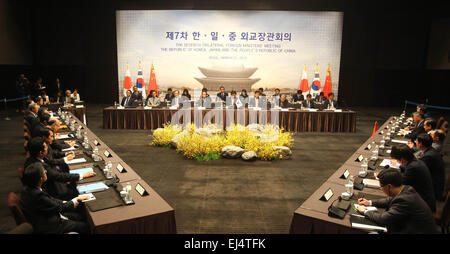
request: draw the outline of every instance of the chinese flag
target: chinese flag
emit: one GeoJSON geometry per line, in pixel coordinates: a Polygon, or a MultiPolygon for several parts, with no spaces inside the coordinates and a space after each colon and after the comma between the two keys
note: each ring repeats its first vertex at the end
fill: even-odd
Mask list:
{"type": "Polygon", "coordinates": [[[306,68],[306,64],[305,67],[303,71],[301,80],[300,87],[299,87],[302,92],[308,92],[309,90],[307,75],[306,68]]]}
{"type": "Polygon", "coordinates": [[[372,136],[373,139],[375,135],[378,127],[378,125],[377,120],[374,125],[372,136]]]}
{"type": "Polygon", "coordinates": [[[158,95],[157,83],[156,82],[155,72],[153,64],[151,66],[150,79],[148,87],[147,96],[147,98],[150,94],[150,91],[153,90],[155,90],[157,95],[158,95]]]}
{"type": "Polygon", "coordinates": [[[327,98],[328,98],[328,94],[332,92],[332,86],[330,70],[330,66],[329,65],[326,78],[325,83],[323,88],[323,92],[326,97],[327,98]]]}
{"type": "Polygon", "coordinates": [[[128,67],[128,63],[127,66],[126,74],[124,80],[124,96],[126,96],[126,91],[131,89],[132,88],[132,84],[131,75],[128,67]]]}

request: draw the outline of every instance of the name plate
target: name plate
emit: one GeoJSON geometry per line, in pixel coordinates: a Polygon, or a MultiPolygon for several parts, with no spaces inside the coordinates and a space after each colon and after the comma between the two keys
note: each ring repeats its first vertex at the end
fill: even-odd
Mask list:
{"type": "Polygon", "coordinates": [[[372,147],[370,143],[365,149],[366,150],[371,150],[372,147]]]}
{"type": "Polygon", "coordinates": [[[138,183],[135,188],[136,190],[141,196],[146,196],[150,194],[145,190],[145,189],[143,186],[138,183]]]}
{"type": "Polygon", "coordinates": [[[197,107],[198,110],[205,110],[207,108],[205,107],[197,107]]]}
{"type": "Polygon", "coordinates": [[[94,145],[99,146],[101,144],[96,140],[93,141],[94,145]]]}
{"type": "Polygon", "coordinates": [[[118,106],[117,109],[125,109],[125,107],[123,106],[118,106]]]}
{"type": "Polygon", "coordinates": [[[351,173],[347,170],[349,169],[346,169],[343,174],[342,174],[340,178],[343,179],[347,179],[350,174],[351,173]]]}
{"type": "Polygon", "coordinates": [[[116,168],[120,173],[124,173],[127,172],[124,168],[119,162],[117,166],[116,167],[116,168]]]}
{"type": "Polygon", "coordinates": [[[149,106],[145,106],[144,109],[151,109],[153,108],[149,106]]]}
{"type": "Polygon", "coordinates": [[[288,111],[289,111],[289,108],[281,108],[281,111],[285,111],[283,112],[288,111]]]}
{"type": "Polygon", "coordinates": [[[328,201],[333,195],[334,194],[332,190],[331,189],[330,187],[322,196],[319,200],[326,201],[328,201]]]}
{"type": "Polygon", "coordinates": [[[172,107],[168,107],[170,108],[168,109],[175,110],[179,108],[175,106],[171,106],[172,107]]]}
{"type": "Polygon", "coordinates": [[[105,149],[104,154],[106,157],[112,157],[110,153],[106,150],[105,149]]]}
{"type": "Polygon", "coordinates": [[[76,105],[76,108],[84,108],[84,105],[76,105]]]}
{"type": "Polygon", "coordinates": [[[354,161],[359,162],[360,162],[364,159],[363,155],[361,155],[354,161]]]}

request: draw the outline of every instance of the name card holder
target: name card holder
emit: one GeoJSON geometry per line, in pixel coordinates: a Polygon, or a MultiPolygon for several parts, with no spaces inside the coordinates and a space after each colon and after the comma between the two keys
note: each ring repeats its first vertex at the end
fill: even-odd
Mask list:
{"type": "Polygon", "coordinates": [[[135,188],[135,190],[142,196],[146,196],[150,194],[145,190],[145,188],[143,186],[138,183],[135,188]]]}
{"type": "Polygon", "coordinates": [[[354,161],[356,162],[360,162],[364,159],[363,155],[361,155],[354,161]]]}
{"type": "Polygon", "coordinates": [[[117,166],[116,167],[116,169],[121,173],[125,173],[128,171],[125,169],[124,168],[119,162],[117,166]]]}
{"type": "Polygon", "coordinates": [[[347,179],[350,174],[350,173],[347,168],[342,175],[339,177],[342,179],[347,179]]]}
{"type": "Polygon", "coordinates": [[[330,187],[322,196],[319,200],[324,201],[328,201],[334,194],[332,190],[331,189],[330,187]]]}
{"type": "Polygon", "coordinates": [[[95,146],[100,146],[100,143],[96,140],[93,141],[93,142],[95,146]]]}
{"type": "Polygon", "coordinates": [[[367,150],[371,150],[372,146],[371,148],[371,144],[370,144],[364,149],[367,150]]]}
{"type": "Polygon", "coordinates": [[[104,154],[107,158],[112,157],[112,155],[106,150],[105,149],[104,154]]]}

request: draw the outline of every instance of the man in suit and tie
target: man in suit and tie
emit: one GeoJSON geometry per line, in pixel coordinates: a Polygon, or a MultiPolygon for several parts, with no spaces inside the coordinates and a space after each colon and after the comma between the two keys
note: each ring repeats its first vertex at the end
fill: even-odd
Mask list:
{"type": "Polygon", "coordinates": [[[143,100],[142,93],[139,91],[138,90],[137,86],[134,86],[133,88],[133,92],[131,96],[132,101],[132,105],[134,106],[138,106],[142,101],[143,100]]]}
{"type": "Polygon", "coordinates": [[[387,198],[375,200],[369,200],[362,198],[358,199],[359,206],[357,210],[367,218],[379,225],[386,226],[389,233],[412,234],[433,234],[438,233],[432,211],[413,187],[402,184],[402,176],[398,170],[389,168],[391,169],[385,169],[378,174],[381,188],[387,198]],[[383,212],[379,211],[370,211],[365,207],[372,206],[387,209],[383,212]]]}
{"type": "Polygon", "coordinates": [[[81,234],[85,234],[89,233],[89,226],[83,221],[84,217],[77,213],[76,209],[81,201],[88,199],[88,195],[77,196],[67,202],[53,197],[43,190],[42,187],[47,180],[47,172],[40,163],[33,163],[24,169],[22,180],[24,186],[21,193],[20,198],[19,205],[27,220],[33,225],[34,233],[43,234],[62,234],[72,232],[76,232],[81,234]]]}
{"type": "Polygon", "coordinates": [[[197,107],[200,107],[211,108],[211,97],[209,96],[208,95],[206,91],[202,91],[201,99],[200,97],[199,99],[196,104],[197,104],[197,107]]]}
{"type": "Polygon", "coordinates": [[[320,92],[319,96],[316,97],[315,100],[317,104],[324,104],[327,99],[324,95],[324,92],[320,92]]]}
{"type": "MultiPolygon", "coordinates": [[[[416,139],[419,134],[424,133],[425,133],[424,124],[424,113],[422,112],[414,112],[413,115],[413,120],[415,124],[415,126],[411,133],[405,135],[405,137],[411,139],[412,142],[415,142],[416,139]]],[[[405,128],[408,129],[409,131],[409,128],[405,128]]]]}
{"type": "Polygon", "coordinates": [[[168,88],[166,95],[165,93],[165,98],[164,98],[166,102],[169,101],[171,101],[173,96],[172,93],[172,88],[168,88]]]}
{"type": "Polygon", "coordinates": [[[325,100],[324,104],[324,108],[329,109],[335,109],[339,106],[338,105],[336,100],[334,100],[334,93],[330,93],[328,94],[328,98],[329,99],[325,100]]]}
{"type": "Polygon", "coordinates": [[[265,109],[267,108],[267,102],[265,98],[265,96],[261,96],[261,94],[260,90],[258,90],[254,92],[254,97],[250,99],[249,106],[249,107],[253,107],[265,109]]]}
{"type": "Polygon", "coordinates": [[[313,102],[311,94],[308,94],[306,97],[306,101],[305,99],[302,103],[302,106],[305,108],[314,108],[314,102],[313,102]]]}
{"type": "Polygon", "coordinates": [[[31,131],[37,126],[40,124],[40,120],[38,116],[38,114],[40,106],[36,103],[33,102],[29,104],[27,116],[26,114],[25,119],[27,121],[31,128],[30,131],[31,131]]]}
{"type": "Polygon", "coordinates": [[[71,92],[70,90],[66,90],[66,97],[64,98],[64,102],[70,106],[74,104],[75,103],[75,99],[72,97],[71,92]]]}
{"type": "Polygon", "coordinates": [[[127,107],[125,106],[131,106],[133,105],[133,101],[131,97],[132,93],[131,90],[127,90],[126,94],[127,96],[123,98],[121,102],[121,106],[127,107]]]}
{"type": "Polygon", "coordinates": [[[418,159],[423,161],[427,166],[430,171],[431,176],[434,189],[435,198],[439,201],[443,201],[443,195],[445,180],[445,164],[439,152],[435,150],[432,146],[433,141],[430,135],[425,133],[422,133],[417,136],[416,142],[416,146],[420,151],[418,155],[418,159]]]}
{"type": "Polygon", "coordinates": [[[302,90],[297,90],[297,93],[293,95],[293,101],[296,102],[300,102],[304,101],[304,96],[302,94],[302,90]]]}
{"type": "Polygon", "coordinates": [[[392,147],[391,152],[391,158],[394,159],[400,163],[399,167],[402,173],[402,181],[404,185],[409,185],[413,187],[422,198],[426,202],[430,208],[433,213],[436,209],[436,202],[431,174],[430,175],[430,171],[426,165],[422,160],[417,160],[412,151],[406,144],[400,144],[392,147]]]}
{"type": "Polygon", "coordinates": [[[231,96],[227,96],[226,99],[226,106],[229,108],[237,108],[236,101],[237,103],[237,99],[238,100],[236,91],[232,90],[230,94],[231,94],[231,96]]]}
{"type": "Polygon", "coordinates": [[[288,108],[290,107],[290,103],[287,101],[286,96],[287,95],[281,95],[279,103],[279,106],[282,108],[288,108]]]}
{"type": "Polygon", "coordinates": [[[272,107],[277,106],[279,106],[280,96],[280,90],[281,89],[277,88],[276,87],[274,95],[272,95],[271,99],[271,103],[272,107]]]}
{"type": "Polygon", "coordinates": [[[63,169],[58,167],[54,167],[50,165],[48,159],[46,158],[48,151],[47,145],[42,137],[33,138],[29,143],[28,148],[30,155],[31,156],[25,160],[24,169],[31,164],[36,163],[41,163],[47,171],[48,179],[42,187],[44,190],[52,196],[64,200],[69,200],[78,195],[78,192],[76,188],[76,183],[84,178],[93,176],[96,174],[93,172],[88,172],[82,175],[76,174],[71,174],[63,169]]]}
{"type": "Polygon", "coordinates": [[[217,93],[217,97],[216,101],[220,101],[220,100],[224,102],[226,102],[226,98],[228,95],[229,94],[225,92],[225,88],[222,86],[220,87],[220,91],[221,92],[217,93]]]}

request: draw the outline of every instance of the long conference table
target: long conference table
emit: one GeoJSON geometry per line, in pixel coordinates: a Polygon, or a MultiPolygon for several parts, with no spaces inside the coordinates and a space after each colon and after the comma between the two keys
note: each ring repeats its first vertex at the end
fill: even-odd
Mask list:
{"type": "MultiPolygon", "coordinates": [[[[224,130],[227,126],[226,119],[232,119],[234,123],[240,123],[239,117],[245,121],[245,125],[259,122],[263,118],[267,119],[268,123],[276,122],[287,131],[296,132],[356,132],[356,111],[331,111],[327,110],[317,111],[312,111],[296,109],[287,111],[257,110],[245,109],[241,116],[240,110],[232,109],[210,109],[200,110],[188,109],[191,114],[191,122],[196,118],[203,117],[210,112],[218,113],[217,115],[222,121],[224,130]]],[[[151,130],[163,127],[165,123],[171,122],[172,116],[178,112],[178,109],[158,108],[146,109],[142,107],[120,109],[110,106],[103,109],[103,129],[149,129],[151,130]]],[[[218,122],[218,119],[213,118],[211,122],[218,122]]]]}
{"type": "MultiPolygon", "coordinates": [[[[290,230],[290,234],[366,234],[369,232],[362,229],[352,228],[350,220],[351,213],[358,213],[352,209],[354,203],[357,203],[358,198],[363,197],[370,200],[385,197],[381,189],[365,187],[361,190],[354,190],[354,194],[351,200],[351,206],[347,212],[344,219],[341,219],[328,216],[328,208],[342,193],[346,191],[345,184],[349,181],[341,177],[346,170],[356,178],[361,170],[361,162],[357,161],[361,155],[365,158],[370,158],[374,146],[373,142],[379,145],[383,135],[379,134],[382,131],[386,132],[389,125],[393,121],[394,117],[390,117],[378,130],[374,138],[371,137],[359,147],[355,153],[347,159],[339,169],[328,179],[299,207],[295,211],[291,221],[290,230]],[[321,200],[322,197],[330,188],[334,195],[327,201],[321,200]],[[370,144],[371,150],[367,148],[370,144]]],[[[379,164],[384,159],[390,159],[390,154],[385,153],[385,156],[380,156],[375,170],[368,170],[369,175],[382,170],[379,164]]],[[[407,139],[400,136],[395,136],[391,139],[406,141],[407,139]]],[[[387,146],[385,150],[391,150],[392,146],[396,144],[391,142],[391,146],[387,146]]]]}
{"type": "MultiPolygon", "coordinates": [[[[173,208],[134,171],[132,167],[125,162],[81,121],[74,114],[69,113],[76,122],[76,126],[82,126],[82,133],[86,132],[88,137],[90,146],[97,148],[103,162],[112,162],[113,173],[118,179],[118,184],[120,191],[129,182],[132,188],[131,194],[134,204],[130,205],[121,205],[105,209],[100,209],[95,211],[91,211],[88,203],[96,201],[103,195],[99,192],[93,193],[97,200],[85,202],[84,205],[92,233],[99,234],[166,234],[176,234],[175,212],[173,208]],[[141,195],[135,190],[138,184],[144,188],[148,195],[141,195]],[[117,167],[125,169],[121,173],[117,167]]],[[[77,158],[85,158],[86,162],[68,165],[70,170],[85,168],[93,168],[97,175],[91,178],[84,179],[78,183],[78,186],[100,181],[106,182],[106,178],[102,172],[103,166],[96,167],[95,164],[102,164],[94,161],[85,151],[79,143],[80,149],[75,152],[77,158]]],[[[119,193],[116,193],[116,199],[120,199],[119,193]]]]}

